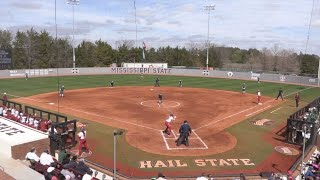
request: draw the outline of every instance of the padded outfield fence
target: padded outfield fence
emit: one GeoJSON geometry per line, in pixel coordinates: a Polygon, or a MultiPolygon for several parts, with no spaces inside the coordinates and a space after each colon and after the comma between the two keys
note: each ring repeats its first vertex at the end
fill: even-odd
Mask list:
{"type": "Polygon", "coordinates": [[[108,67],[94,67],[92,68],[75,68],[43,69],[32,69],[10,70],[0,70],[0,78],[26,77],[25,76],[27,72],[29,77],[40,76],[58,76],[78,75],[111,74],[143,74],[166,75],[189,76],[208,77],[227,78],[234,79],[255,80],[268,81],[276,82],[281,83],[291,83],[312,86],[319,86],[320,82],[318,78],[309,77],[278,74],[265,73],[245,72],[219,71],[221,70],[209,70],[209,71],[197,69],[185,69],[165,68],[167,69],[159,68],[138,68],[108,67]]]}

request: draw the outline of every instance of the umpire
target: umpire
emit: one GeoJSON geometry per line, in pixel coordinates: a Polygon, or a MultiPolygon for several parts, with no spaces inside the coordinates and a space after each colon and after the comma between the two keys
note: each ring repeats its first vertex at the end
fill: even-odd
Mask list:
{"type": "Polygon", "coordinates": [[[183,143],[187,146],[189,146],[188,136],[190,135],[192,131],[190,126],[187,121],[186,119],[183,124],[181,126],[179,130],[180,135],[178,139],[176,141],[176,145],[179,146],[183,143]]]}

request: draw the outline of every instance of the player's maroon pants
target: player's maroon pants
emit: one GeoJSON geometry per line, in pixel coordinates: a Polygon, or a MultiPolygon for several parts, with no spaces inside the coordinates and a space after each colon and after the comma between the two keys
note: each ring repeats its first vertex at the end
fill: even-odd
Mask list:
{"type": "Polygon", "coordinates": [[[166,127],[165,132],[169,135],[170,135],[172,130],[171,131],[171,126],[169,122],[166,121],[165,124],[166,127]]]}
{"type": "Polygon", "coordinates": [[[261,96],[257,96],[257,102],[259,105],[261,98],[261,96]]]}
{"type": "Polygon", "coordinates": [[[88,152],[89,150],[89,149],[86,142],[86,139],[80,139],[79,145],[78,150],[79,148],[79,155],[81,155],[82,151],[82,147],[85,147],[88,152]]]}

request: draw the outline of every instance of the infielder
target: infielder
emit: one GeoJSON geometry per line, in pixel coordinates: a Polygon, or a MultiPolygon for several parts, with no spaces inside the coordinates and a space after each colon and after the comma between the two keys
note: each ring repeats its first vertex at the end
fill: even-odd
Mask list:
{"type": "Polygon", "coordinates": [[[246,92],[246,85],[247,84],[243,83],[242,88],[242,93],[245,94],[246,92]]]}
{"type": "Polygon", "coordinates": [[[171,121],[175,120],[176,116],[174,116],[171,112],[168,118],[169,119],[166,119],[165,123],[166,129],[162,132],[165,133],[170,136],[172,129],[171,128],[171,124],[170,126],[171,121]]]}
{"type": "Polygon", "coordinates": [[[82,128],[81,126],[80,131],[78,134],[79,140],[79,145],[78,149],[79,151],[78,155],[80,156],[82,153],[82,147],[85,147],[88,152],[89,150],[89,149],[87,145],[86,138],[87,134],[83,126],[82,128]]]}
{"type": "Polygon", "coordinates": [[[158,103],[159,105],[162,104],[163,100],[163,96],[164,95],[160,94],[158,96],[158,103]]]}
{"type": "Polygon", "coordinates": [[[257,103],[258,105],[262,105],[261,100],[261,93],[259,89],[257,92],[257,103]]]}
{"type": "Polygon", "coordinates": [[[112,81],[111,80],[110,85],[111,88],[114,87],[114,81],[112,81]]]}
{"type": "Polygon", "coordinates": [[[279,88],[278,95],[276,99],[277,101],[280,96],[283,102],[283,92],[282,88],[279,88]]]}
{"type": "Polygon", "coordinates": [[[186,119],[183,124],[181,126],[179,130],[180,135],[178,139],[175,141],[177,146],[179,146],[183,143],[187,146],[189,146],[189,143],[188,138],[190,135],[192,131],[190,126],[187,121],[186,119]]]}
{"type": "Polygon", "coordinates": [[[159,80],[160,82],[159,78],[156,78],[155,85],[155,87],[160,87],[159,80]]]}
{"type": "Polygon", "coordinates": [[[64,97],[64,93],[65,87],[63,86],[62,85],[59,91],[59,93],[60,97],[64,97]]]}
{"type": "Polygon", "coordinates": [[[179,80],[179,87],[182,87],[182,80],[179,80]]]}

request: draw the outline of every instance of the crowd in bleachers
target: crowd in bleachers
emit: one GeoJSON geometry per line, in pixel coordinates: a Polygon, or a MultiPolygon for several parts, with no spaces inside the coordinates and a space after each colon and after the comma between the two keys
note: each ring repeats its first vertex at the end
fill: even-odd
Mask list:
{"type": "Polygon", "coordinates": [[[316,180],[320,179],[320,151],[316,150],[315,151],[307,162],[303,164],[303,169],[302,173],[304,178],[308,180],[316,180]]]}
{"type": "Polygon", "coordinates": [[[99,180],[93,176],[93,171],[85,164],[83,159],[80,159],[76,156],[71,156],[68,152],[60,153],[59,161],[50,155],[48,150],[45,150],[40,156],[38,156],[35,148],[33,148],[26,154],[26,158],[30,163],[30,167],[36,171],[44,175],[46,180],[99,180]]]}
{"type": "Polygon", "coordinates": [[[32,128],[45,132],[47,132],[49,128],[49,127],[52,123],[52,120],[42,119],[35,114],[28,114],[24,112],[20,109],[15,108],[12,106],[13,107],[8,107],[4,105],[0,105],[0,116],[2,116],[6,118],[25,125],[32,128]]]}

